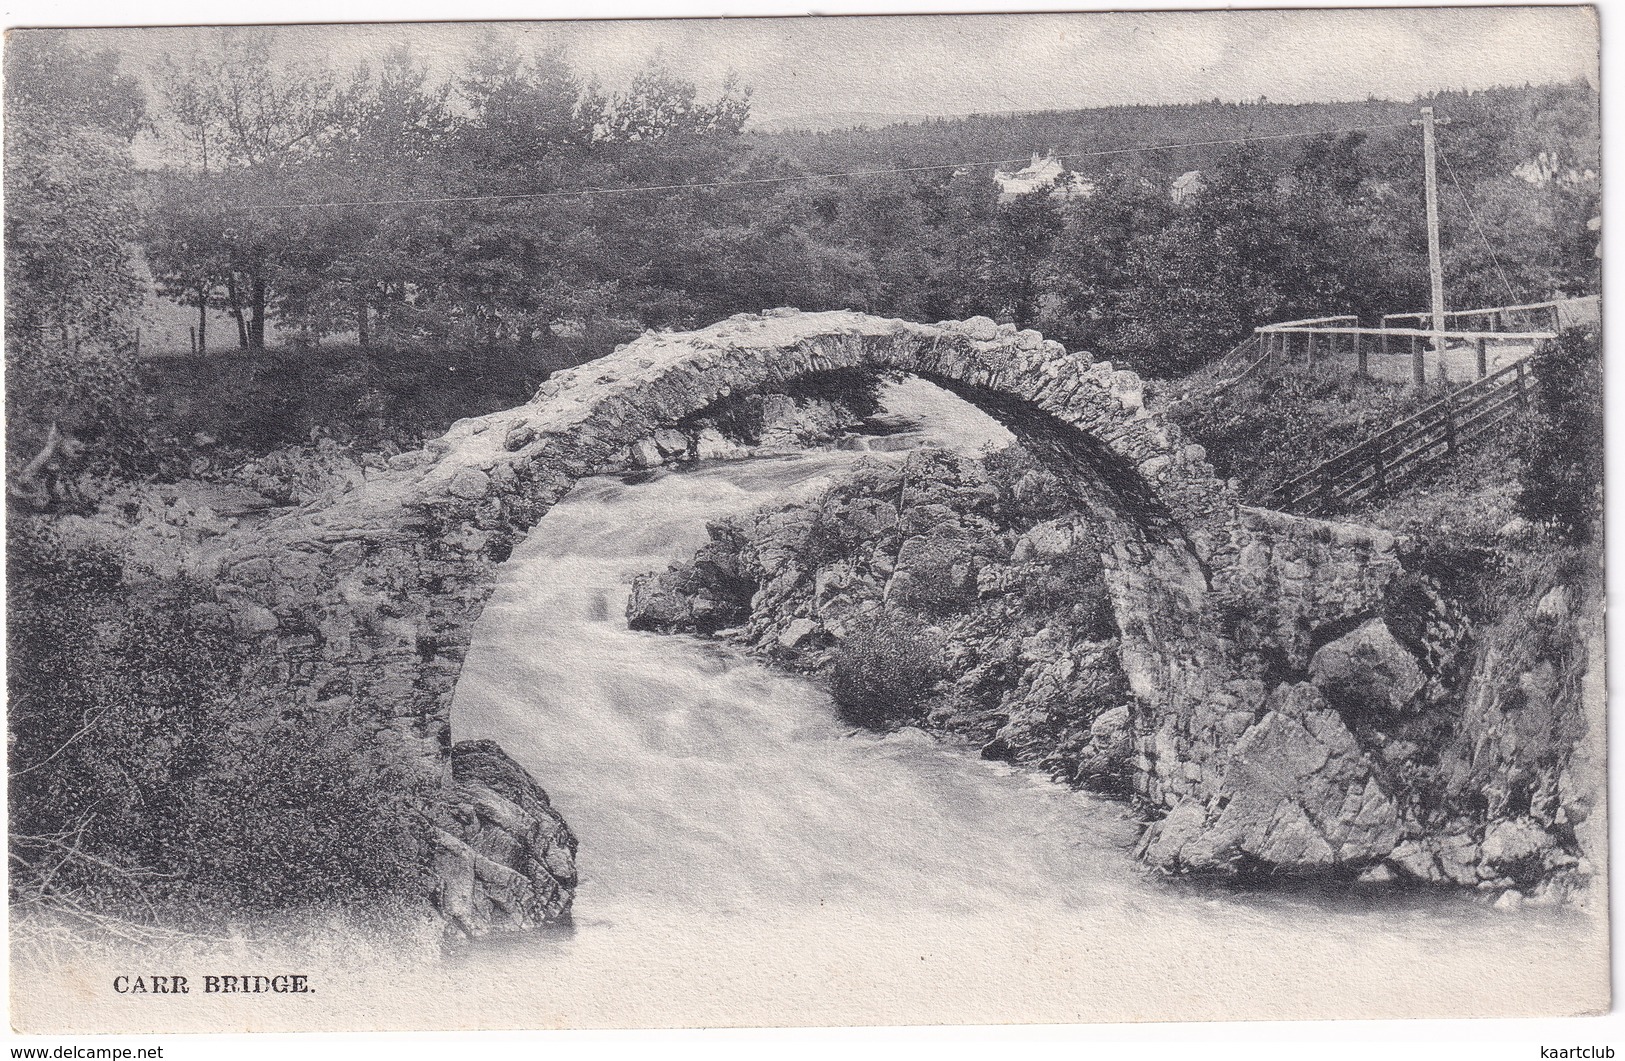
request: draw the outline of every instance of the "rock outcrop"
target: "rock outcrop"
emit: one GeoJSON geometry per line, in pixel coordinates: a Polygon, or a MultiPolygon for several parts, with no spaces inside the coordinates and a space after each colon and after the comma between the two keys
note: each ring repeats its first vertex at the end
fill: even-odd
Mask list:
{"type": "Polygon", "coordinates": [[[1388,856],[1405,833],[1398,808],[1373,771],[1363,751],[1338,714],[1329,709],[1313,685],[1281,685],[1270,695],[1264,716],[1246,730],[1233,749],[1217,798],[1204,806],[1192,800],[1179,805],[1146,832],[1140,851],[1152,863],[1167,869],[1212,872],[1259,867],[1303,873],[1370,865],[1388,856]]]}
{"type": "Polygon", "coordinates": [[[568,920],[576,886],[576,838],[531,775],[491,740],[460,741],[450,752],[451,782],[446,792],[440,822],[433,830],[434,855],[430,901],[456,930],[470,937],[503,930],[531,929],[568,920]]]}
{"type": "Polygon", "coordinates": [[[1418,660],[1393,634],[1382,619],[1374,618],[1316,650],[1309,663],[1310,679],[1345,716],[1385,718],[1416,709],[1427,684],[1427,679],[1418,660]]]}
{"type": "Polygon", "coordinates": [[[890,465],[869,460],[819,498],[715,524],[694,559],[636,579],[628,603],[628,623],[639,629],[709,633],[732,626],[728,637],[775,661],[837,678],[837,701],[853,718],[875,725],[916,724],[972,742],[984,756],[1035,765],[1066,781],[1124,793],[1133,746],[1127,688],[1119,667],[1100,559],[1099,530],[1085,516],[1054,516],[1072,504],[1058,482],[1026,454],[1010,452],[987,462],[927,449],[890,465]],[[910,670],[907,646],[945,646],[940,681],[924,668],[906,683],[899,675],[910,670]],[[862,673],[861,703],[841,701],[841,668],[862,673]],[[893,666],[884,654],[905,647],[893,666]],[[930,689],[903,688],[917,681],[932,684],[930,689]]]}

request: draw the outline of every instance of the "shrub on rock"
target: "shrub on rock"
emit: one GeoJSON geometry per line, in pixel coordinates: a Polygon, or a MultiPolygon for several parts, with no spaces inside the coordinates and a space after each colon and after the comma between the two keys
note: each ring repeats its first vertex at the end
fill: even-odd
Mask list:
{"type": "Polygon", "coordinates": [[[831,692],[838,710],[848,722],[878,729],[908,718],[918,712],[932,696],[947,674],[942,641],[916,618],[898,611],[887,611],[843,641],[835,653],[831,677],[831,692]]]}

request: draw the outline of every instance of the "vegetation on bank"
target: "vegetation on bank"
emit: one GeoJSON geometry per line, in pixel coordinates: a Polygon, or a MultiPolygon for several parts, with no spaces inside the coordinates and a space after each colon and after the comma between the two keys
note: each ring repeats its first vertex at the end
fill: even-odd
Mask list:
{"type": "Polygon", "coordinates": [[[1172,404],[1167,414],[1196,442],[1204,447],[1219,477],[1236,481],[1247,503],[1267,505],[1273,492],[1291,479],[1424,407],[1430,399],[1416,397],[1406,386],[1357,376],[1334,369],[1315,372],[1291,370],[1247,380],[1216,395],[1172,404]]]}
{"type": "Polygon", "coordinates": [[[349,719],[316,712],[273,714],[244,697],[245,677],[265,661],[243,658],[225,612],[205,587],[183,578],[157,578],[111,550],[29,524],[13,531],[8,548],[8,736],[11,893],[20,913],[65,912],[93,923],[121,920],[151,926],[177,922],[198,931],[270,912],[336,906],[363,909],[418,899],[421,861],[417,823],[425,792],[349,719]]]}

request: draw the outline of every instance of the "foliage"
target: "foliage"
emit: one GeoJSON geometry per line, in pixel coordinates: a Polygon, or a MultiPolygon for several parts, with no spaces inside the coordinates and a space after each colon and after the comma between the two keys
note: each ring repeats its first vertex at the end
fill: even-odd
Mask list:
{"type": "Polygon", "coordinates": [[[976,601],[975,585],[972,579],[971,554],[964,543],[952,537],[928,535],[920,539],[912,539],[905,543],[903,556],[899,558],[906,566],[897,575],[890,598],[899,604],[929,615],[946,616],[962,610],[976,601]]]}
{"type": "MultiPolygon", "coordinates": [[[[146,246],[164,291],[181,303],[233,313],[241,346],[261,346],[267,316],[299,344],[342,337],[401,346],[506,345],[553,350],[569,332],[591,336],[583,355],[606,352],[623,327],[688,326],[763,307],[842,308],[925,319],[987,315],[1091,349],[1155,376],[1179,375],[1220,354],[1262,320],[1343,312],[1367,316],[1420,306],[1427,294],[1419,167],[1408,105],[1381,101],[1285,108],[1264,103],[1123,108],[945,121],[818,135],[748,133],[749,92],[730,82],[711,100],[665,67],[651,66],[616,93],[587,84],[559,53],[520,51],[505,37],[483,41],[460,76],[443,79],[406,49],[344,77],[268,53],[256,31],[230,31],[202,65],[179,63],[166,83],[162,128],[182,150],[155,186],[146,246]],[[988,168],[948,163],[1025,154],[1036,143],[1094,151],[1150,142],[1392,124],[1369,132],[1113,156],[1088,163],[1089,197],[1058,199],[1045,189],[1003,200],[988,168]],[[1200,191],[1175,203],[1171,180],[1199,168],[1200,191]],[[238,119],[221,102],[249,92],[267,104],[238,119]],[[844,167],[909,171],[825,178],[844,167]],[[280,209],[296,203],[355,204],[280,209]]],[[[1454,299],[1489,304],[1595,290],[1596,266],[1587,224],[1597,211],[1595,93],[1578,83],[1440,96],[1431,102],[1462,117],[1441,138],[1455,178],[1445,198],[1447,279],[1454,299]],[[1500,251],[1490,260],[1478,227],[1500,251]]]]}
{"type": "Polygon", "coordinates": [[[942,640],[918,619],[904,612],[885,610],[867,626],[841,641],[834,657],[831,674],[831,692],[841,716],[852,723],[877,729],[906,719],[925,705],[947,673],[942,640]]]}
{"type": "Polygon", "coordinates": [[[1042,614],[1066,608],[1083,637],[1097,640],[1113,636],[1115,631],[1114,613],[1104,579],[1099,549],[1076,548],[1066,555],[1050,560],[1021,586],[1023,612],[1042,614]]]}
{"type": "Polygon", "coordinates": [[[1028,525],[1068,514],[1077,508],[1077,499],[1062,479],[1027,448],[1018,444],[1002,447],[985,454],[981,459],[988,480],[998,493],[1001,510],[1017,525],[1028,525]]]}
{"type": "Polygon", "coordinates": [[[1603,510],[1605,424],[1602,349],[1596,330],[1573,328],[1562,333],[1556,342],[1547,344],[1533,355],[1534,397],[1522,436],[1524,456],[1516,502],[1520,514],[1550,526],[1563,535],[1584,542],[1599,528],[1603,510]]]}
{"type": "Polygon", "coordinates": [[[455,420],[524,403],[555,364],[514,351],[401,351],[376,347],[364,352],[352,347],[338,346],[306,351],[276,351],[226,358],[204,356],[152,359],[144,364],[140,382],[150,400],[143,426],[160,460],[158,471],[177,472],[172,456],[182,467],[201,455],[220,465],[233,457],[250,458],[284,447],[309,443],[316,432],[375,451],[409,449],[443,433],[455,420]]]}
{"type": "Polygon", "coordinates": [[[1243,495],[1250,503],[1266,503],[1274,489],[1353,444],[1416,412],[1424,402],[1400,385],[1338,373],[1288,372],[1232,388],[1217,396],[1173,405],[1169,414],[1192,440],[1203,446],[1220,477],[1239,480],[1243,495]]]}
{"type": "Polygon", "coordinates": [[[414,890],[417,857],[412,785],[392,771],[345,719],[259,715],[240,699],[245,660],[202,586],[147,577],[102,548],[68,544],[52,533],[15,525],[8,543],[8,735],[11,767],[10,812],[14,896],[152,921],[175,915],[215,917],[316,904],[355,904],[414,890]]]}
{"type": "Polygon", "coordinates": [[[559,331],[654,313],[662,324],[688,307],[666,278],[690,272],[672,256],[710,235],[727,212],[721,198],[699,191],[656,219],[605,201],[554,194],[569,187],[696,183],[730,161],[747,108],[745,95],[730,87],[713,101],[698,100],[693,87],[654,67],[616,95],[585,87],[560,53],[527,54],[493,38],[452,82],[431,80],[423,61],[402,48],[389,53],[377,70],[359,68],[344,82],[327,69],[268,54],[267,37],[255,31],[225,31],[208,59],[176,63],[166,83],[166,128],[187,150],[157,181],[146,242],[164,293],[198,309],[225,308],[236,320],[238,346],[262,349],[270,317],[299,343],[353,333],[361,343],[555,346],[559,331]],[[400,201],[417,197],[439,200],[432,209],[400,201]],[[297,203],[339,204],[289,209],[297,203]]]}
{"type": "Polygon", "coordinates": [[[1517,481],[1522,460],[1515,432],[1499,432],[1484,436],[1469,451],[1458,453],[1455,458],[1423,469],[1397,493],[1376,498],[1346,514],[1352,520],[1392,530],[1430,548],[1441,545],[1479,550],[1505,545],[1500,532],[1516,515],[1517,481]]]}
{"type": "Polygon", "coordinates": [[[6,192],[6,346],[9,464],[24,462],[39,448],[51,424],[107,443],[120,439],[123,416],[133,401],[128,352],[131,314],[142,293],[129,259],[138,219],[130,142],[144,124],[144,99],[138,84],[119,73],[115,54],[83,52],[44,31],[18,31],[8,36],[6,55],[6,121],[4,176],[6,192]]]}

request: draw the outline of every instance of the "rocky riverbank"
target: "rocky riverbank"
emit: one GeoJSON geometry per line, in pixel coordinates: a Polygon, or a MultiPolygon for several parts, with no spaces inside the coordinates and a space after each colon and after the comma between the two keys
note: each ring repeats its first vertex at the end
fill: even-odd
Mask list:
{"type": "Polygon", "coordinates": [[[719,634],[788,666],[828,676],[841,712],[853,722],[880,727],[916,725],[973,743],[984,756],[1036,766],[1068,782],[1121,793],[1130,759],[1128,696],[1092,524],[1072,511],[1058,483],[1023,451],[1013,447],[985,461],[937,450],[921,450],[900,463],[866,462],[820,497],[712,525],[710,542],[692,560],[636,579],[627,610],[636,629],[719,634]]]}
{"type": "MultiPolygon", "coordinates": [[[[1367,529],[1256,511],[1239,524],[1224,582],[1226,636],[1247,669],[1218,799],[1143,806],[1149,822],[1138,853],[1148,863],[1174,873],[1328,876],[1375,885],[1408,881],[1475,888],[1503,907],[1576,895],[1596,873],[1598,783],[1582,692],[1588,662],[1583,570],[1518,552],[1464,559],[1367,529]]],[[[1115,796],[1127,795],[1139,745],[1150,742],[1124,677],[1116,621],[1101,569],[1102,535],[1036,460],[1015,446],[982,459],[924,450],[896,464],[863,463],[821,495],[715,524],[695,557],[634,581],[627,616],[635,629],[715,635],[826,681],[845,718],[872,727],[918,726],[972,744],[982,755],[1040,768],[1057,779],[1115,796]]]]}
{"type": "Polygon", "coordinates": [[[461,741],[450,751],[451,780],[445,795],[441,820],[433,829],[434,855],[430,900],[452,928],[471,937],[497,930],[528,929],[568,921],[576,885],[576,838],[535,780],[493,740],[461,741]]]}

